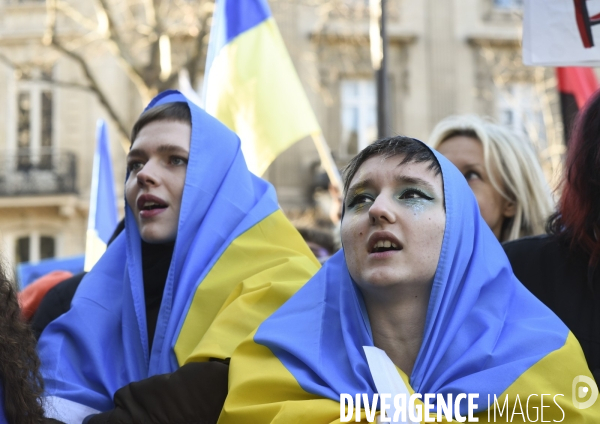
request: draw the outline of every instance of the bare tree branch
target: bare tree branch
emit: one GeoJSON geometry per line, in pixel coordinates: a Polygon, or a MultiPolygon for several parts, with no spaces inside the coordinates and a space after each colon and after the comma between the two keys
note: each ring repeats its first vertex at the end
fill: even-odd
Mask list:
{"type": "Polygon", "coordinates": [[[79,64],[89,84],[89,89],[95,93],[99,101],[108,113],[120,132],[123,135],[121,143],[126,152],[129,147],[126,141],[129,137],[127,127],[123,122],[110,103],[97,81],[86,61],[82,56],[75,52],[64,47],[56,38],[56,0],[47,0],[47,12],[48,10],[46,33],[43,40],[45,44],[50,45],[72,59],[79,64]]]}
{"type": "Polygon", "coordinates": [[[0,51],[0,61],[4,62],[5,64],[14,69],[20,69],[20,68],[17,64],[12,61],[6,56],[2,53],[0,51]]]}
{"type": "Polygon", "coordinates": [[[146,13],[148,22],[153,28],[153,39],[151,39],[149,61],[146,67],[146,74],[149,79],[156,82],[155,86],[157,90],[161,90],[162,86],[160,79],[160,38],[164,31],[162,21],[159,16],[158,10],[160,6],[159,0],[147,0],[144,2],[146,9],[146,13]]]}
{"type": "Polygon", "coordinates": [[[188,60],[180,67],[172,72],[171,76],[164,82],[164,87],[170,87],[174,85],[178,79],[179,71],[182,69],[187,69],[189,73],[192,86],[194,87],[197,79],[198,69],[204,52],[204,38],[208,33],[206,29],[206,25],[202,25],[201,29],[190,49],[191,50],[188,54],[188,60]]]}
{"type": "Polygon", "coordinates": [[[204,54],[204,39],[208,34],[206,21],[202,26],[193,46],[193,51],[188,61],[185,66],[189,73],[192,86],[195,87],[199,72],[200,63],[202,58],[204,54]]]}
{"type": "Polygon", "coordinates": [[[157,17],[155,5],[153,0],[144,0],[144,5],[146,13],[146,17],[147,23],[150,27],[155,28],[157,25],[157,17]]]}
{"type": "MultiPolygon", "coordinates": [[[[93,56],[93,48],[104,48],[115,58],[138,92],[142,103],[147,103],[157,92],[176,86],[179,72],[183,67],[189,71],[191,82],[195,85],[202,68],[202,64],[206,50],[206,41],[210,28],[209,21],[214,9],[214,0],[183,0],[179,1],[149,0],[95,0],[96,12],[78,8],[78,3],[71,3],[67,0],[46,0],[47,10],[46,32],[42,42],[77,63],[81,69],[85,79],[84,83],[46,80],[46,82],[67,88],[76,88],[93,92],[116,125],[124,140],[128,138],[127,126],[109,99],[109,91],[100,84],[101,80],[93,72],[94,66],[90,60],[93,56]],[[168,54],[167,49],[161,52],[160,41],[161,35],[168,35],[171,41],[172,71],[166,78],[164,72],[161,80],[161,54],[168,54]],[[60,15],[78,25],[79,36],[74,37],[71,29],[67,34],[62,32],[60,15]]],[[[0,56],[0,60],[16,68],[8,57],[0,56]]]]}
{"type": "Polygon", "coordinates": [[[147,84],[142,73],[138,67],[135,59],[130,53],[119,33],[112,15],[112,11],[106,0],[98,0],[101,7],[106,15],[108,22],[108,39],[110,46],[121,65],[137,88],[143,98],[144,102],[148,102],[154,93],[152,93],[147,84]]]}
{"type": "MultiPolygon", "coordinates": [[[[54,86],[78,89],[88,91],[93,91],[92,87],[88,85],[83,84],[75,82],[65,81],[59,80],[52,78],[48,78],[42,77],[41,79],[37,78],[22,78],[22,80],[33,81],[38,81],[50,84],[54,86]]],[[[0,60],[10,67],[24,75],[25,71],[23,69],[20,65],[10,60],[7,56],[0,52],[0,60]]]]}
{"type": "Polygon", "coordinates": [[[212,15],[213,9],[205,7],[200,12],[201,14],[199,18],[200,22],[200,29],[191,47],[191,51],[187,54],[188,60],[183,65],[176,70],[174,70],[170,78],[165,82],[165,86],[173,86],[178,78],[179,71],[182,69],[187,69],[192,87],[195,87],[200,69],[201,61],[204,56],[204,51],[205,39],[209,32],[208,20],[212,15]]]}
{"type": "Polygon", "coordinates": [[[40,80],[42,81],[59,87],[79,89],[81,90],[93,92],[93,88],[91,86],[74,82],[64,81],[53,79],[48,79],[44,78],[40,80]]]}
{"type": "Polygon", "coordinates": [[[107,112],[116,125],[119,131],[123,137],[122,144],[126,152],[129,148],[129,144],[127,141],[129,136],[127,127],[116,112],[108,100],[108,99],[101,88],[84,58],[76,53],[63,47],[62,44],[53,39],[52,46],[78,63],[82,69],[90,85],[90,89],[95,93],[99,101],[104,107],[107,112]]]}
{"type": "Polygon", "coordinates": [[[84,28],[89,31],[97,31],[97,23],[87,18],[82,14],[74,8],[64,1],[59,0],[55,2],[56,6],[56,9],[59,10],[66,16],[84,28]]]}

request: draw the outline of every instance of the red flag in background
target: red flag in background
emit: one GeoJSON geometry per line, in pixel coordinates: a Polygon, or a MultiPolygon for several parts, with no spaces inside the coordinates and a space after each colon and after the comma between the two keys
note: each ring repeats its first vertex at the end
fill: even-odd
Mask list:
{"type": "Polygon", "coordinates": [[[598,83],[592,68],[584,67],[558,67],[556,69],[561,106],[561,114],[563,119],[565,143],[568,143],[569,138],[573,121],[577,113],[583,106],[587,100],[598,88],[598,83]]]}

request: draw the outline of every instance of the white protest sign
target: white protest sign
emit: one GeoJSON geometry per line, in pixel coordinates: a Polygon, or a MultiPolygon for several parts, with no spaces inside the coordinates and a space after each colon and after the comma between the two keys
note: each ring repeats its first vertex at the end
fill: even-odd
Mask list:
{"type": "Polygon", "coordinates": [[[600,0],[525,0],[523,28],[523,61],[525,65],[548,66],[600,66],[600,0]]]}

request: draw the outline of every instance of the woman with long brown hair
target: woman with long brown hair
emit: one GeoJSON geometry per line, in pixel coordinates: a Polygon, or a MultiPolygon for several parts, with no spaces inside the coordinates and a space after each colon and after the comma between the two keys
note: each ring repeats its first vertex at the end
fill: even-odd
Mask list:
{"type": "Polygon", "coordinates": [[[41,401],[43,385],[39,370],[39,361],[35,348],[36,342],[26,323],[22,321],[15,288],[5,271],[6,267],[0,262],[0,422],[7,422],[13,424],[31,424],[44,422],[44,413],[41,401]]]}
{"type": "Polygon", "coordinates": [[[579,114],[569,142],[561,193],[556,212],[549,218],[547,226],[548,235],[526,238],[503,245],[515,274],[526,287],[561,318],[580,342],[589,366],[598,382],[600,378],[600,275],[600,256],[600,91],[597,91],[579,114]]]}

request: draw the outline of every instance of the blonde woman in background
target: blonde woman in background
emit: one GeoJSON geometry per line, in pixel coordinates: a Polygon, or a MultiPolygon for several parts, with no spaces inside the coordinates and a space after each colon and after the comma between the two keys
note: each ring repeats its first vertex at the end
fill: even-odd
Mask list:
{"type": "Polygon", "coordinates": [[[451,161],[461,172],[467,180],[476,197],[482,216],[500,242],[544,233],[545,221],[552,211],[552,203],[551,195],[533,148],[529,142],[506,128],[474,115],[448,117],[437,124],[430,137],[428,143],[451,161]]]}

